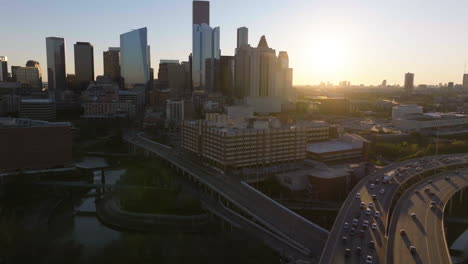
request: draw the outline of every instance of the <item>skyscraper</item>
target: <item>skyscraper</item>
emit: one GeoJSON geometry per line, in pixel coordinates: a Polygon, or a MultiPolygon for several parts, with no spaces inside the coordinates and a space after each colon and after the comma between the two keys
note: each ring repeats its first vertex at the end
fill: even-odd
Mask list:
{"type": "Polygon", "coordinates": [[[468,74],[465,73],[463,76],[463,81],[462,85],[463,89],[468,90],[468,74]]]}
{"type": "Polygon", "coordinates": [[[120,48],[121,70],[121,75],[124,80],[125,88],[134,88],[136,84],[145,85],[148,83],[150,76],[150,69],[149,48],[147,40],[147,28],[145,27],[120,35],[120,48]]]}
{"type": "Polygon", "coordinates": [[[413,92],[414,86],[414,73],[406,73],[405,76],[404,88],[406,92],[411,93],[413,92]]]}
{"type": "Polygon", "coordinates": [[[179,99],[183,97],[186,90],[187,84],[187,71],[188,69],[185,64],[180,64],[178,60],[161,60],[159,66],[158,78],[159,84],[159,89],[170,89],[171,99],[179,99]]]}
{"type": "Polygon", "coordinates": [[[275,82],[276,88],[273,95],[279,97],[285,100],[289,99],[292,88],[293,76],[293,69],[289,67],[289,59],[288,55],[286,51],[280,51],[278,55],[277,70],[276,78],[275,82]]]}
{"type": "Polygon", "coordinates": [[[88,42],[77,42],[74,46],[75,70],[75,79],[81,89],[84,89],[90,82],[94,81],[94,59],[93,46],[88,42]]]}
{"type": "Polygon", "coordinates": [[[237,48],[239,48],[243,46],[248,45],[248,28],[246,27],[241,27],[237,29],[237,48]]]}
{"type": "Polygon", "coordinates": [[[63,38],[53,37],[46,38],[47,62],[48,88],[50,91],[54,91],[56,96],[62,91],[66,89],[66,75],[65,52],[65,42],[63,38]]]}
{"type": "MultiPolygon", "coordinates": [[[[214,70],[215,59],[218,60],[220,59],[220,27],[211,28],[208,24],[194,24],[193,27],[193,37],[192,70],[192,75],[193,89],[197,90],[204,90],[206,85],[206,81],[211,82],[214,80],[206,80],[206,68],[207,60],[212,64],[210,69],[214,70]]],[[[209,75],[214,77],[214,72],[209,75]]],[[[212,84],[209,85],[213,86],[212,84]]]]}
{"type": "Polygon", "coordinates": [[[193,1],[193,25],[198,24],[205,24],[210,25],[210,2],[208,1],[193,1]]]}
{"type": "Polygon", "coordinates": [[[256,49],[253,49],[251,60],[251,84],[249,94],[251,96],[274,96],[276,88],[275,85],[275,75],[277,67],[277,62],[276,51],[268,46],[265,36],[262,36],[256,49]]]}
{"type": "Polygon", "coordinates": [[[286,100],[290,97],[290,92],[292,88],[293,73],[293,69],[289,67],[289,58],[287,52],[281,51],[276,58],[276,51],[268,46],[265,36],[262,36],[256,49],[247,44],[245,44],[236,49],[234,72],[234,94],[237,98],[252,97],[277,97],[286,100]]]}
{"type": "Polygon", "coordinates": [[[8,75],[8,61],[7,57],[3,56],[0,56],[0,81],[7,81],[8,75]]]}
{"type": "Polygon", "coordinates": [[[108,50],[103,52],[104,77],[105,76],[109,77],[112,81],[117,82],[119,81],[121,76],[120,73],[120,48],[117,48],[109,47],[108,50]]]}
{"type": "Polygon", "coordinates": [[[220,90],[222,94],[230,97],[234,97],[234,79],[235,61],[235,57],[233,56],[221,56],[219,65],[220,69],[219,71],[220,77],[219,75],[220,81],[219,80],[220,90]]]}

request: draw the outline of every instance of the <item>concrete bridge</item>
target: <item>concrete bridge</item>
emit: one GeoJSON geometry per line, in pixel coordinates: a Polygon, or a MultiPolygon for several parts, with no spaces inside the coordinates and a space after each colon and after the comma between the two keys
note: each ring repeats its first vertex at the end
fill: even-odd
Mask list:
{"type": "Polygon", "coordinates": [[[329,234],[327,230],[311,222],[260,192],[246,183],[237,179],[205,167],[182,156],[169,147],[147,139],[141,134],[127,135],[123,138],[129,145],[131,152],[141,152],[148,156],[156,156],[167,162],[175,169],[192,182],[202,191],[216,201],[216,205],[207,207],[217,214],[225,217],[228,222],[234,220],[242,224],[249,223],[251,228],[272,240],[276,240],[275,243],[280,243],[284,245],[282,254],[292,257],[292,259],[313,262],[317,262],[329,234]]]}

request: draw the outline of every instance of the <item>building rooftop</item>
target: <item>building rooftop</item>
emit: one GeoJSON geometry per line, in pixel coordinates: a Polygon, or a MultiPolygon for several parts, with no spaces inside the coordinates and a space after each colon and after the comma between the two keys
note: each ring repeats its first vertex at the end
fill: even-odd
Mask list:
{"type": "Polygon", "coordinates": [[[0,116],[0,128],[14,128],[21,127],[25,128],[30,127],[49,127],[70,126],[72,125],[68,122],[52,122],[36,120],[17,118],[1,118],[0,116]]]}
{"type": "Polygon", "coordinates": [[[310,144],[307,145],[307,151],[309,152],[318,153],[322,153],[333,152],[350,150],[355,148],[353,145],[347,142],[339,141],[340,140],[336,140],[332,141],[322,142],[310,144]]]}
{"type": "Polygon", "coordinates": [[[21,102],[24,103],[53,103],[56,102],[52,99],[21,99],[21,102]]]}
{"type": "Polygon", "coordinates": [[[307,152],[318,153],[336,152],[341,151],[345,151],[355,149],[362,148],[364,142],[369,142],[369,141],[355,134],[346,134],[339,139],[330,141],[314,143],[308,144],[306,148],[307,152]]]}

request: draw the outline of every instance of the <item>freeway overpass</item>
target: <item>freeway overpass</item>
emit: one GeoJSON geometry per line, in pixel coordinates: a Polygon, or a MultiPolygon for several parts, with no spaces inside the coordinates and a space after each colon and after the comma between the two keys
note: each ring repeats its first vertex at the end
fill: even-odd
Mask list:
{"type": "Polygon", "coordinates": [[[150,140],[139,134],[133,135],[125,135],[124,140],[128,142],[133,151],[141,150],[148,154],[153,154],[166,161],[195,183],[203,190],[211,194],[212,198],[218,200],[222,205],[253,223],[261,227],[274,235],[274,237],[294,246],[298,252],[302,254],[304,260],[314,262],[318,261],[329,232],[323,228],[313,223],[290,210],[251,187],[247,184],[233,177],[229,177],[183,157],[169,147],[150,140]]]}
{"type": "Polygon", "coordinates": [[[456,193],[464,188],[468,187],[468,171],[464,170],[460,175],[453,172],[439,174],[428,179],[429,181],[423,181],[409,189],[405,193],[399,200],[395,208],[391,222],[389,231],[387,264],[400,263],[450,263],[450,257],[445,237],[444,226],[444,209],[452,196],[456,193]],[[410,245],[415,247],[415,253],[412,254],[409,249],[410,245]],[[405,230],[405,235],[400,234],[400,230],[405,230]],[[434,201],[434,205],[431,209],[431,201],[434,201]]]}
{"type": "Polygon", "coordinates": [[[371,256],[374,263],[385,263],[387,252],[387,228],[390,217],[392,205],[394,204],[395,197],[399,192],[402,186],[428,172],[444,168],[466,165],[468,162],[468,155],[464,154],[458,154],[454,155],[443,155],[410,160],[388,166],[366,177],[359,182],[345,201],[336,219],[330,235],[321,257],[320,263],[327,264],[350,263],[365,263],[367,255],[371,256]],[[345,249],[355,249],[359,247],[362,249],[361,256],[355,256],[355,250],[352,251],[352,257],[347,258],[345,255],[345,249]],[[369,221],[369,228],[373,223],[377,224],[375,230],[370,228],[365,229],[363,233],[360,231],[364,221],[369,221]],[[369,208],[369,203],[373,203],[369,217],[365,212],[366,210],[360,208],[361,201],[364,205],[364,209],[369,208]],[[357,222],[355,229],[355,233],[351,231],[354,218],[357,222]],[[382,183],[384,177],[391,178],[387,184],[382,183]],[[349,224],[350,228],[344,228],[345,223],[349,224]],[[384,188],[383,194],[379,191],[384,188]],[[376,211],[379,211],[379,215],[376,215],[376,211]]]}

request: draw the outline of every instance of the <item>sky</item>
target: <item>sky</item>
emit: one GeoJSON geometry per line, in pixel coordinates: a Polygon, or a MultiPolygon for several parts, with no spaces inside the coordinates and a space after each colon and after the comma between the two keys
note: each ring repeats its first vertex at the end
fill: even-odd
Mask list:
{"type": "MultiPolygon", "coordinates": [[[[355,84],[377,85],[386,79],[388,84],[403,84],[404,72],[415,72],[415,84],[437,84],[452,81],[460,84],[468,58],[468,1],[452,0],[286,0],[211,0],[211,26],[221,26],[221,55],[233,55],[236,43],[236,28],[243,26],[249,27],[249,44],[256,46],[261,36],[266,35],[269,46],[279,51],[288,51],[291,66],[294,70],[294,85],[317,84],[321,82],[337,83],[345,80],[355,84]]],[[[67,73],[74,73],[73,44],[79,41],[90,42],[94,45],[95,73],[99,76],[103,71],[102,53],[109,47],[118,47],[120,34],[142,27],[148,27],[148,41],[151,46],[151,65],[156,70],[160,59],[171,59],[186,60],[191,51],[192,0],[82,0],[78,1],[64,0],[0,0],[2,8],[2,25],[0,29],[0,56],[7,56],[9,65],[24,65],[28,59],[37,60],[46,70],[46,55],[45,38],[50,36],[63,37],[66,42],[67,73]]]]}

